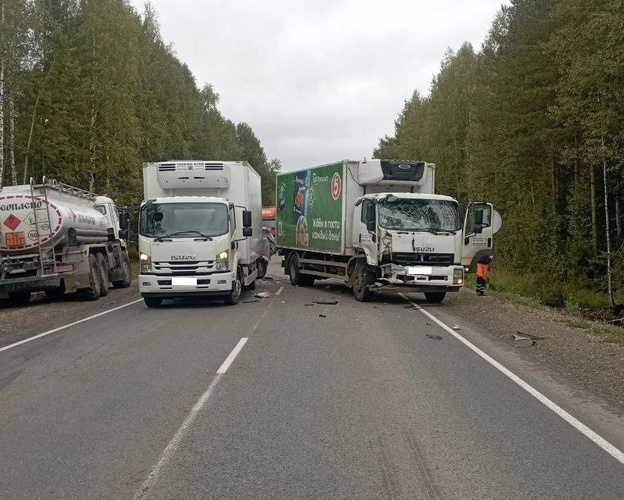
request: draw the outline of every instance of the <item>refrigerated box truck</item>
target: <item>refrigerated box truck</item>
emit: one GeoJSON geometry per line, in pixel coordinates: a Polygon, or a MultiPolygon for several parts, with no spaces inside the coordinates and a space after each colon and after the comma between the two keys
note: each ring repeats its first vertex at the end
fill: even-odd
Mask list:
{"type": "Polygon", "coordinates": [[[265,247],[261,217],[261,182],[259,174],[246,162],[230,161],[169,161],[153,163],[145,163],[143,167],[144,198],[139,215],[139,238],[140,264],[139,289],[147,307],[159,307],[164,299],[180,297],[221,297],[226,304],[236,304],[240,300],[242,288],[255,288],[255,280],[265,272],[269,257],[264,253],[265,247]]]}
{"type": "Polygon", "coordinates": [[[490,203],[479,202],[468,205],[462,229],[458,201],[448,196],[435,194],[435,165],[422,161],[377,160],[364,161],[345,160],[277,176],[277,248],[282,257],[282,265],[292,285],[311,286],[318,279],[337,278],[352,288],[357,301],[367,301],[372,291],[423,292],[428,302],[442,302],[447,292],[459,291],[464,282],[464,267],[472,268],[481,255],[491,252],[498,219],[490,203]]]}

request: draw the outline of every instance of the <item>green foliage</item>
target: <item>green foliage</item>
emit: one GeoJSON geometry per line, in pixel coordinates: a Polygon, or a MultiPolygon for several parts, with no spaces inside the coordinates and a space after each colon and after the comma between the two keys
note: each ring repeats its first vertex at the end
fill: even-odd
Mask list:
{"type": "Polygon", "coordinates": [[[394,136],[381,139],[375,157],[423,159],[437,163],[437,189],[462,201],[491,200],[505,221],[496,238],[497,274],[491,285],[536,299],[541,303],[560,306],[574,299],[575,290],[603,293],[606,289],[606,225],[608,208],[612,251],[612,279],[615,289],[624,289],[623,236],[624,173],[624,0],[512,0],[511,6],[501,8],[478,55],[466,43],[456,52],[448,51],[426,97],[415,92],[396,119],[394,136]]]}
{"type": "MultiPolygon", "coordinates": [[[[111,195],[120,203],[137,204],[142,198],[141,165],[143,161],[161,161],[171,159],[204,159],[247,160],[262,174],[266,199],[274,199],[274,175],[280,161],[268,162],[260,144],[248,124],[237,125],[224,117],[217,108],[218,95],[210,84],[198,88],[190,70],[161,39],[156,13],[148,4],[142,17],[123,0],[4,0],[9,30],[5,30],[0,56],[5,67],[9,68],[5,82],[15,103],[15,141],[5,146],[5,158],[14,154],[19,172],[17,183],[27,182],[29,177],[54,177],[65,182],[111,195]]],[[[11,176],[5,168],[2,180],[11,182],[11,176]]],[[[5,119],[4,136],[9,131],[5,119]]]]}

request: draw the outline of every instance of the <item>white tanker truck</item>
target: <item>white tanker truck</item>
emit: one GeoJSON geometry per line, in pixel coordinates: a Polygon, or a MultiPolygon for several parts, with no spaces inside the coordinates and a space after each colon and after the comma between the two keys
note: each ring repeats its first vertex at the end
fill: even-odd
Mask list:
{"type": "Polygon", "coordinates": [[[120,215],[112,199],[44,178],[42,184],[35,184],[32,178],[30,185],[10,186],[0,189],[0,299],[5,299],[14,304],[24,304],[29,301],[31,292],[43,291],[51,297],[78,291],[85,299],[94,300],[107,294],[110,282],[116,288],[129,287],[131,282],[131,268],[126,243],[128,223],[128,215],[123,211],[120,215]]]}

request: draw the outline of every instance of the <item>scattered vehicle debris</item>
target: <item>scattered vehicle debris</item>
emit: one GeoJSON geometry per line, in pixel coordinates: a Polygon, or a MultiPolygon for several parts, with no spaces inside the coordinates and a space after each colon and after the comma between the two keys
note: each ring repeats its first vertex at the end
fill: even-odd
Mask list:
{"type": "Polygon", "coordinates": [[[254,297],[261,298],[266,298],[270,296],[270,293],[265,291],[266,292],[259,292],[255,294],[254,293],[254,297]]]}
{"type": "Polygon", "coordinates": [[[326,315],[324,314],[319,314],[319,317],[324,318],[326,318],[326,315]]]}
{"type": "Polygon", "coordinates": [[[429,334],[430,333],[426,334],[426,337],[435,340],[441,340],[444,338],[441,335],[429,334]]]}
{"type": "Polygon", "coordinates": [[[314,303],[322,305],[337,305],[339,301],[337,300],[315,300],[314,303]]]}
{"type": "Polygon", "coordinates": [[[252,300],[248,300],[243,302],[244,303],[254,303],[261,302],[260,300],[256,299],[252,300]]]}
{"type": "Polygon", "coordinates": [[[452,328],[453,330],[457,330],[456,331],[461,329],[462,328],[458,325],[454,325],[452,328]]]}

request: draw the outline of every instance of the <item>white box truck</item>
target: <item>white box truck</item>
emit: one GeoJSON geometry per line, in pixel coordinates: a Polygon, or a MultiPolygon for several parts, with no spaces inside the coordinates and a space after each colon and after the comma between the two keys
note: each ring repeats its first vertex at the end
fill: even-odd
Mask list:
{"type": "Polygon", "coordinates": [[[316,279],[337,278],[352,288],[357,301],[368,301],[371,291],[423,292],[429,302],[441,302],[447,292],[458,291],[464,282],[464,266],[474,268],[479,257],[491,252],[494,234],[500,225],[500,219],[490,203],[472,203],[468,206],[462,231],[458,202],[451,197],[435,194],[435,164],[419,161],[376,160],[365,161],[341,161],[277,176],[277,248],[282,257],[282,265],[292,285],[311,286],[316,279]]]}
{"type": "Polygon", "coordinates": [[[132,277],[126,241],[129,215],[123,210],[120,214],[112,199],[52,180],[44,180],[36,184],[32,178],[30,184],[4,187],[0,190],[0,297],[14,304],[26,304],[32,292],[42,291],[51,296],[78,291],[87,299],[94,300],[108,293],[109,283],[118,288],[130,286],[132,277]]]}
{"type": "Polygon", "coordinates": [[[168,161],[143,164],[144,199],[139,212],[140,292],[147,307],[159,307],[164,299],[180,297],[221,297],[226,304],[236,304],[240,299],[243,288],[255,289],[255,280],[266,272],[269,257],[263,253],[265,243],[262,230],[261,209],[261,180],[259,175],[247,162],[225,161],[168,161]]]}

